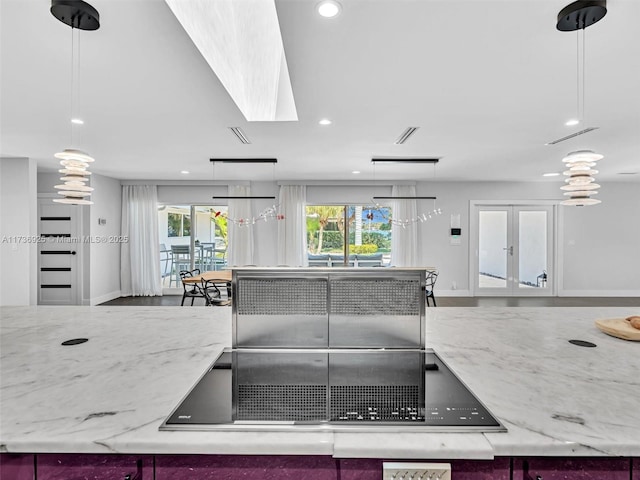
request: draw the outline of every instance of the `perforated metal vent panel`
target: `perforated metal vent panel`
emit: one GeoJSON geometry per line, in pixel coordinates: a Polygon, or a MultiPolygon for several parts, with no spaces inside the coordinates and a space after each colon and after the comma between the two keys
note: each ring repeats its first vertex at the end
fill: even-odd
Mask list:
{"type": "Polygon", "coordinates": [[[327,279],[261,279],[242,279],[238,280],[237,296],[237,314],[242,315],[327,315],[327,279]]]}
{"type": "Polygon", "coordinates": [[[352,421],[409,422],[424,421],[424,404],[420,401],[419,386],[415,385],[387,386],[374,385],[372,386],[331,386],[331,421],[352,421]]]}
{"type": "Polygon", "coordinates": [[[421,288],[419,280],[397,279],[372,280],[357,279],[355,280],[331,280],[331,302],[330,313],[335,314],[355,316],[384,315],[420,315],[421,288]]]}
{"type": "Polygon", "coordinates": [[[327,404],[327,385],[257,385],[238,385],[238,401],[237,420],[288,421],[317,421],[326,420],[327,404]]]}

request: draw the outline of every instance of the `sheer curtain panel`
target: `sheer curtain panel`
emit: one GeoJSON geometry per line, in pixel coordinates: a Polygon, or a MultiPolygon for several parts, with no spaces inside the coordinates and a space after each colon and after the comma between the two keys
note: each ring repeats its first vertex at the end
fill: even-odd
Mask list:
{"type": "MultiPolygon", "coordinates": [[[[239,266],[254,265],[253,225],[242,225],[237,222],[241,219],[247,219],[251,220],[253,216],[250,199],[229,199],[228,210],[228,237],[227,264],[231,266],[239,266]],[[237,220],[235,223],[231,219],[237,220]]],[[[229,185],[229,196],[250,196],[250,187],[242,185],[229,185]]]]}
{"type": "Polygon", "coordinates": [[[306,231],[306,186],[302,185],[284,185],[280,187],[279,199],[280,213],[284,215],[284,219],[278,222],[278,249],[277,256],[279,265],[284,265],[294,267],[303,267],[308,266],[307,244],[306,231]]]}
{"type": "Polygon", "coordinates": [[[121,227],[122,235],[128,237],[128,242],[123,243],[121,247],[121,295],[126,296],[151,296],[162,295],[158,225],[157,198],[157,187],[153,185],[122,185],[122,222],[121,227]]]}
{"type": "MultiPolygon", "coordinates": [[[[418,248],[417,223],[411,223],[405,227],[394,224],[392,226],[392,244],[391,265],[399,267],[413,267],[417,266],[418,248]]],[[[413,199],[399,199],[397,200],[392,200],[392,217],[397,220],[413,219],[417,218],[417,200],[413,199]]],[[[416,187],[408,185],[394,185],[392,188],[392,197],[399,197],[416,196],[416,187]]]]}

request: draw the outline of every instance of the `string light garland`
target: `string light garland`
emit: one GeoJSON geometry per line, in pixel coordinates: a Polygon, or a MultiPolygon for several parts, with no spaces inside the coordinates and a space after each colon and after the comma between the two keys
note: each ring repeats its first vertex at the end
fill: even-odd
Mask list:
{"type": "Polygon", "coordinates": [[[270,219],[285,220],[285,215],[278,213],[279,206],[273,205],[263,210],[259,215],[249,218],[229,218],[228,215],[220,211],[215,211],[214,217],[219,217],[226,218],[228,223],[231,222],[231,223],[240,227],[249,227],[261,222],[266,222],[270,219]]]}
{"type": "MultiPolygon", "coordinates": [[[[395,219],[388,216],[381,212],[382,218],[393,225],[399,226],[405,229],[407,226],[419,223],[423,223],[430,220],[434,217],[442,214],[441,208],[435,208],[435,199],[434,201],[434,207],[431,211],[421,214],[414,218],[408,219],[395,219]]],[[[420,198],[418,197],[386,197],[389,198],[402,198],[407,199],[420,198]]],[[[375,205],[377,209],[383,206],[377,203],[375,205]]],[[[368,213],[367,216],[368,220],[373,218],[373,213],[370,218],[368,213]]],[[[383,197],[377,197],[380,198],[385,198],[383,197]]]]}

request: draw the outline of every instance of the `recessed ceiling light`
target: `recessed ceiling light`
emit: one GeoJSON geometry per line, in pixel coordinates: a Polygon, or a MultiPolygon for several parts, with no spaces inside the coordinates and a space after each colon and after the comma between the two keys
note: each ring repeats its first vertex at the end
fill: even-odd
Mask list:
{"type": "Polygon", "coordinates": [[[184,170],[183,169],[180,173],[184,175],[186,175],[190,173],[189,171],[184,170]]]}
{"type": "Polygon", "coordinates": [[[551,177],[558,176],[561,174],[557,172],[551,172],[549,173],[544,173],[543,176],[547,177],[551,177]]]}
{"type": "Polygon", "coordinates": [[[72,118],[71,121],[72,123],[82,125],[84,124],[84,121],[82,119],[76,118],[72,118]]]}
{"type": "Polygon", "coordinates": [[[577,119],[571,119],[565,122],[566,127],[567,126],[574,126],[579,124],[581,122],[577,119]]]}
{"type": "Polygon", "coordinates": [[[332,18],[338,15],[341,11],[341,4],[334,0],[324,0],[317,4],[316,9],[320,15],[326,18],[332,18]]]}
{"type": "Polygon", "coordinates": [[[351,174],[360,174],[361,172],[357,170],[355,170],[351,172],[353,173],[351,174]]]}
{"type": "Polygon", "coordinates": [[[321,119],[319,122],[320,125],[331,125],[332,123],[332,121],[328,119],[324,118],[326,119],[321,119]]]}

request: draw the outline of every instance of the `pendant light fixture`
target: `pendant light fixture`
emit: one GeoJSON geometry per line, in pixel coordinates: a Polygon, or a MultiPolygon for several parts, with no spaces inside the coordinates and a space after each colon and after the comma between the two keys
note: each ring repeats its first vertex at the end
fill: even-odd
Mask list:
{"type": "Polygon", "coordinates": [[[560,188],[565,191],[564,195],[571,197],[561,202],[563,205],[574,206],[581,206],[594,205],[602,202],[589,197],[598,193],[597,190],[601,186],[594,182],[593,175],[599,172],[591,168],[604,156],[589,150],[573,151],[562,160],[568,168],[563,174],[568,177],[565,181],[566,185],[560,188]]]}
{"type": "MultiPolygon", "coordinates": [[[[574,206],[586,206],[601,203],[601,201],[590,197],[598,193],[599,185],[594,182],[594,176],[599,171],[592,169],[603,156],[591,150],[578,150],[568,154],[563,160],[568,168],[563,174],[568,177],[565,181],[566,185],[560,188],[568,198],[562,201],[561,205],[574,206]]],[[[585,123],[585,113],[585,35],[584,30],[589,26],[594,24],[603,18],[607,13],[606,0],[578,0],[568,5],[559,12],[556,26],[559,31],[577,31],[582,30],[582,106],[580,110],[580,75],[578,74],[578,114],[581,122],[585,123]]],[[[578,71],[579,73],[580,41],[578,36],[577,48],[578,54],[578,71]]]]}
{"type": "MultiPolygon", "coordinates": [[[[50,10],[55,18],[71,27],[72,37],[71,48],[72,52],[71,59],[72,70],[71,79],[71,143],[74,144],[74,125],[79,125],[83,123],[76,115],[77,102],[74,103],[74,98],[77,94],[76,87],[78,75],[74,67],[75,63],[74,55],[77,51],[74,47],[74,30],[95,30],[100,27],[99,14],[95,8],[81,0],[52,0],[50,10]]],[[[73,148],[68,148],[63,151],[55,154],[63,168],[58,171],[63,175],[62,180],[64,184],[54,186],[64,198],[53,199],[54,202],[59,203],[81,205],[90,205],[94,203],[86,199],[94,189],[86,184],[91,174],[88,170],[89,163],[95,161],[92,157],[83,151],[73,148]]],[[[79,52],[78,54],[78,71],[79,69],[79,52]]]]}

